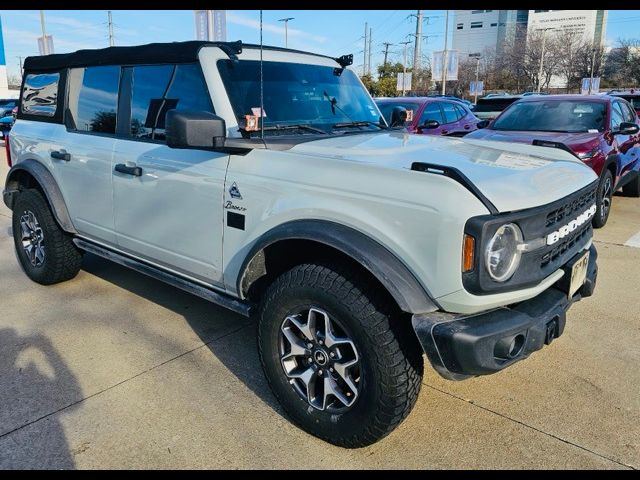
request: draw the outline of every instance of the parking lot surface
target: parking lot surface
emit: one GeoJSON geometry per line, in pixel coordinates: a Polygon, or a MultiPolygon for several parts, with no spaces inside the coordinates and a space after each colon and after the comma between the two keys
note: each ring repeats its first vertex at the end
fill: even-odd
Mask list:
{"type": "MultiPolygon", "coordinates": [[[[414,411],[399,428],[381,442],[355,451],[335,447],[304,433],[288,421],[267,386],[257,357],[255,323],[193,296],[95,256],[86,255],[81,273],[72,281],[47,287],[33,283],[23,274],[14,255],[10,211],[0,204],[0,468],[585,468],[640,468],[640,293],[640,199],[615,196],[609,224],[594,235],[599,254],[598,286],[595,295],[571,308],[564,335],[539,352],[501,373],[456,383],[442,379],[427,365],[422,390],[414,411]]],[[[2,152],[0,163],[2,186],[8,169],[2,152]]]]}

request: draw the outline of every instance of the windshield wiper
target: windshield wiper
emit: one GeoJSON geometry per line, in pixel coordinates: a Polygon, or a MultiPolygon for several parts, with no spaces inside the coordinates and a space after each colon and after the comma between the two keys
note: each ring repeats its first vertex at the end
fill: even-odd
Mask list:
{"type": "Polygon", "coordinates": [[[388,129],[389,127],[384,126],[378,123],[371,121],[364,120],[362,121],[357,121],[337,123],[332,125],[332,129],[341,128],[356,128],[368,126],[375,126],[381,129],[388,129]]]}
{"type": "MultiPolygon", "coordinates": [[[[269,131],[275,131],[298,130],[304,130],[315,133],[323,134],[327,134],[327,132],[321,129],[305,124],[290,124],[284,125],[276,124],[274,125],[264,126],[263,130],[266,132],[269,131]]],[[[248,132],[250,133],[259,133],[260,129],[253,131],[248,132]]]]}

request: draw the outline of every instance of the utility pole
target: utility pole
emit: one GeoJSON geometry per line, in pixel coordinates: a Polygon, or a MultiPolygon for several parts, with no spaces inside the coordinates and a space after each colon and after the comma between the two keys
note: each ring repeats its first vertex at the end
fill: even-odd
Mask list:
{"type": "Polygon", "coordinates": [[[368,70],[367,60],[368,54],[367,56],[368,42],[368,24],[369,23],[365,22],[364,46],[364,61],[363,72],[363,76],[367,74],[368,70]]]}
{"type": "Polygon", "coordinates": [[[114,35],[113,31],[112,12],[108,10],[108,26],[109,42],[109,46],[114,46],[114,35]]]}
{"type": "Polygon", "coordinates": [[[49,54],[48,44],[46,35],[45,22],[44,14],[44,10],[40,10],[40,16],[42,33],[43,43],[43,52],[44,56],[49,54]]]}
{"type": "Polygon", "coordinates": [[[370,26],[369,32],[369,36],[368,40],[369,44],[368,51],[368,72],[371,77],[372,73],[371,59],[372,47],[372,29],[370,26]]]}
{"type": "Polygon", "coordinates": [[[592,93],[592,88],[594,76],[594,73],[595,61],[596,47],[592,48],[592,57],[590,73],[590,79],[588,93],[590,96],[592,93]]]}
{"type": "Polygon", "coordinates": [[[284,22],[285,28],[285,48],[288,48],[288,23],[289,21],[294,19],[294,17],[286,17],[288,18],[279,19],[278,21],[284,22]]]}
{"type": "Polygon", "coordinates": [[[477,105],[478,92],[479,72],[479,65],[481,57],[481,55],[479,54],[470,54],[469,57],[475,58],[477,62],[476,68],[475,79],[474,100],[474,105],[477,105]]]}
{"type": "Polygon", "coordinates": [[[420,68],[421,54],[422,28],[422,24],[423,18],[422,10],[418,10],[416,16],[417,20],[416,21],[415,44],[414,51],[413,68],[413,72],[420,68]]]}
{"type": "Polygon", "coordinates": [[[17,58],[19,59],[19,68],[21,79],[23,75],[23,67],[22,56],[18,56],[17,58]]]}
{"type": "Polygon", "coordinates": [[[407,57],[407,45],[411,43],[410,41],[401,42],[401,44],[404,45],[404,56],[403,67],[402,88],[402,96],[405,96],[406,92],[405,86],[406,82],[405,81],[406,77],[407,57]]]}
{"type": "Polygon", "coordinates": [[[386,66],[387,62],[388,54],[389,47],[393,45],[392,43],[388,42],[383,42],[384,47],[385,45],[384,55],[384,59],[383,66],[386,66]]]}
{"type": "Polygon", "coordinates": [[[542,40],[541,53],[540,66],[538,74],[538,81],[537,92],[539,93],[541,90],[542,77],[543,73],[544,56],[545,50],[546,34],[547,30],[551,30],[553,28],[547,28],[542,30],[542,40]]]}
{"type": "Polygon", "coordinates": [[[448,18],[449,16],[449,12],[447,9],[445,20],[445,41],[443,55],[442,83],[442,87],[441,92],[444,96],[446,92],[446,79],[448,64],[447,66],[448,54],[447,48],[448,44],[448,30],[449,22],[448,18]]]}

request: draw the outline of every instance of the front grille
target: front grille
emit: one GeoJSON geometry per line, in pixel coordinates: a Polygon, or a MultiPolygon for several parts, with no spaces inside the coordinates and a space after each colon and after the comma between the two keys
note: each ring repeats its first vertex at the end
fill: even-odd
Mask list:
{"type": "Polygon", "coordinates": [[[548,228],[553,226],[561,222],[566,219],[570,220],[574,217],[580,214],[589,207],[596,201],[596,187],[569,202],[559,208],[555,209],[547,214],[546,223],[545,227],[548,228]]]}
{"type": "Polygon", "coordinates": [[[591,223],[589,222],[574,233],[571,238],[565,240],[558,245],[554,246],[551,250],[545,253],[542,258],[540,264],[540,268],[544,268],[551,264],[560,263],[556,267],[560,267],[566,253],[570,252],[570,259],[579,249],[583,247],[590,235],[591,229],[591,223]]]}

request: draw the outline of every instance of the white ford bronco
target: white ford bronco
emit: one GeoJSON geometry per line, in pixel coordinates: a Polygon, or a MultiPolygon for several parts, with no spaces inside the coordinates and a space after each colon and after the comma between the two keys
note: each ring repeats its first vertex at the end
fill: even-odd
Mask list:
{"type": "Polygon", "coordinates": [[[271,389],[292,420],[306,431],[339,446],[362,447],[390,433],[410,412],[420,392],[424,354],[440,375],[455,380],[497,372],[530,355],[562,334],[569,306],[594,292],[597,270],[590,218],[594,215],[597,178],[593,171],[567,152],[544,147],[414,135],[389,128],[366,89],[350,68],[351,56],[335,58],[298,51],[231,43],[188,42],[101,49],[27,58],[16,123],[6,143],[10,168],[2,198],[12,212],[16,255],[27,276],[44,285],[72,279],[78,273],[85,252],[104,257],[248,316],[256,313],[260,358],[271,389]]]}

